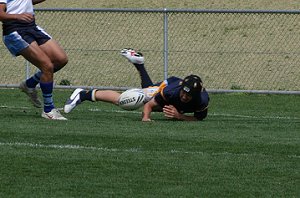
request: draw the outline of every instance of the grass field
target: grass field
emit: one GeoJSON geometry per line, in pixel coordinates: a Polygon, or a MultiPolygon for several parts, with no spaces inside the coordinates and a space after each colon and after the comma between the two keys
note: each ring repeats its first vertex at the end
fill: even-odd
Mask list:
{"type": "MultiPolygon", "coordinates": [[[[67,116],[69,121],[50,121],[40,118],[40,111],[33,108],[18,90],[10,89],[0,89],[0,150],[0,179],[0,197],[299,197],[300,159],[300,114],[299,95],[211,94],[211,104],[208,118],[202,122],[178,122],[167,120],[159,112],[153,115],[154,123],[144,123],[140,121],[140,112],[126,112],[113,105],[102,103],[84,103],[67,116]]],[[[55,100],[58,107],[62,107],[71,90],[55,90],[55,100]]]]}

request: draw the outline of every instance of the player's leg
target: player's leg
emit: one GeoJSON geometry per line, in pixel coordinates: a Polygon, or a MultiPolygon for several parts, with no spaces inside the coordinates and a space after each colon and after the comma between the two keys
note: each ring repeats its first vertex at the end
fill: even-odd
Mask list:
{"type": "Polygon", "coordinates": [[[95,93],[95,100],[97,101],[101,101],[111,103],[117,105],[118,105],[118,101],[120,94],[119,92],[111,90],[97,90],[95,93]]]}
{"type": "Polygon", "coordinates": [[[40,47],[45,54],[49,57],[54,67],[54,73],[58,71],[65,66],[68,62],[68,58],[64,50],[60,47],[58,43],[52,39],[50,40],[49,40],[45,43],[40,45],[40,47]]]}
{"type": "Polygon", "coordinates": [[[74,90],[74,91],[66,102],[64,108],[64,112],[67,113],[71,112],[74,108],[80,104],[85,101],[89,101],[93,102],[98,101],[108,102],[116,105],[118,104],[118,100],[120,95],[121,94],[117,92],[112,90],[99,90],[95,89],[91,90],[86,90],[79,88],[78,88],[74,90]]]}
{"type": "Polygon", "coordinates": [[[52,96],[53,88],[53,76],[54,66],[50,59],[43,51],[36,42],[32,42],[29,46],[20,52],[20,53],[23,57],[41,70],[40,81],[40,86],[43,94],[44,104],[44,110],[42,114],[42,117],[49,119],[66,120],[55,108],[52,96]]]}
{"type": "Polygon", "coordinates": [[[145,67],[144,62],[144,58],[142,54],[142,53],[137,52],[136,51],[130,48],[125,48],[121,50],[121,55],[125,57],[127,60],[133,64],[139,73],[141,80],[141,87],[144,88],[154,85],[145,67]]]}
{"type": "MultiPolygon", "coordinates": [[[[30,30],[32,34],[34,34],[36,41],[44,53],[49,57],[51,61],[54,66],[54,71],[52,72],[55,72],[59,70],[67,64],[68,60],[68,58],[66,54],[62,48],[52,39],[50,35],[45,32],[42,28],[38,27],[34,31],[30,30]]],[[[31,77],[24,82],[23,81],[20,85],[20,89],[27,94],[30,98],[33,105],[37,107],[41,107],[41,104],[37,96],[37,93],[35,88],[40,81],[40,78],[42,74],[41,70],[31,77]]],[[[22,31],[20,32],[24,39],[24,41],[30,42],[34,39],[32,38],[24,35],[22,31]]]]}
{"type": "Polygon", "coordinates": [[[41,71],[39,71],[36,73],[31,77],[25,81],[22,82],[19,86],[19,87],[21,90],[23,92],[27,94],[31,102],[35,107],[40,108],[41,108],[42,105],[38,97],[38,96],[36,88],[37,85],[40,81],[41,73],[42,75],[41,71]]]}
{"type": "MultiPolygon", "coordinates": [[[[32,34],[28,34],[23,30],[19,30],[3,36],[3,40],[6,46],[13,56],[17,56],[20,55],[20,52],[25,49],[29,47],[29,43],[33,42],[34,39],[27,35],[31,35],[32,34]]],[[[31,101],[34,106],[39,108],[41,107],[41,103],[39,99],[38,98],[37,92],[35,88],[37,84],[38,84],[40,80],[41,72],[37,72],[35,75],[20,84],[20,89],[29,96],[30,101],[31,101]]]]}
{"type": "MultiPolygon", "coordinates": [[[[51,61],[54,66],[54,72],[58,71],[59,70],[67,64],[68,60],[68,58],[64,50],[52,39],[50,35],[45,32],[42,28],[38,27],[36,29],[32,30],[30,30],[32,35],[33,33],[35,37],[35,39],[37,43],[45,54],[49,57],[51,61]]],[[[29,93],[31,92],[29,91],[34,89],[34,92],[36,92],[34,88],[35,88],[40,81],[41,73],[42,75],[41,71],[39,71],[20,85],[21,90],[25,92],[25,93],[29,93]]],[[[33,39],[32,37],[26,36],[25,36],[21,30],[21,35],[23,36],[24,40],[25,41],[30,43],[33,39]]],[[[36,97],[32,97],[33,102],[35,106],[38,106],[38,101],[34,102],[36,97]]]]}

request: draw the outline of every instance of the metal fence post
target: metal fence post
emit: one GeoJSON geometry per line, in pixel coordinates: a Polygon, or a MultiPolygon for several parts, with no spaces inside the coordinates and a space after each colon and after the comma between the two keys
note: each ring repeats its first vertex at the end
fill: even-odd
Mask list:
{"type": "Polygon", "coordinates": [[[164,79],[167,79],[168,77],[168,13],[167,8],[164,8],[164,79]]]}
{"type": "Polygon", "coordinates": [[[29,61],[25,60],[25,68],[26,66],[25,73],[26,73],[25,80],[27,80],[30,76],[30,65],[29,61]]]}

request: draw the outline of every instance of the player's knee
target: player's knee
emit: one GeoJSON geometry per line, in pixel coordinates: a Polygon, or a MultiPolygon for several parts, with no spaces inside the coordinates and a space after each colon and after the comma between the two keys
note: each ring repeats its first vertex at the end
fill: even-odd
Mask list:
{"type": "Polygon", "coordinates": [[[58,71],[65,66],[68,62],[68,58],[65,54],[65,56],[61,56],[60,58],[55,61],[54,66],[54,72],[57,72],[58,71]]]}
{"type": "Polygon", "coordinates": [[[44,73],[46,75],[52,75],[54,73],[54,69],[53,64],[49,64],[47,65],[43,65],[45,66],[41,68],[42,73],[44,73]]]}
{"type": "Polygon", "coordinates": [[[68,62],[68,58],[65,54],[65,56],[61,57],[58,64],[59,66],[64,67],[68,62]]]}
{"type": "Polygon", "coordinates": [[[50,59],[43,59],[45,60],[41,60],[39,64],[39,68],[42,72],[43,73],[49,73],[49,74],[53,73],[54,69],[54,65],[51,61],[50,59]]]}

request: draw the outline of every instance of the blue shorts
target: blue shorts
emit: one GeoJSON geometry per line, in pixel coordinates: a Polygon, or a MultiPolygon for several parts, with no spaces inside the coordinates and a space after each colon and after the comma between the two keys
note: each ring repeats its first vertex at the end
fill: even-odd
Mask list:
{"type": "Polygon", "coordinates": [[[29,46],[32,42],[36,41],[38,45],[41,45],[45,43],[52,38],[51,37],[51,36],[44,31],[43,29],[38,26],[34,26],[36,27],[30,27],[26,29],[23,28],[15,31],[7,35],[3,35],[3,41],[6,46],[10,52],[13,56],[17,56],[20,55],[20,52],[29,46]]]}

